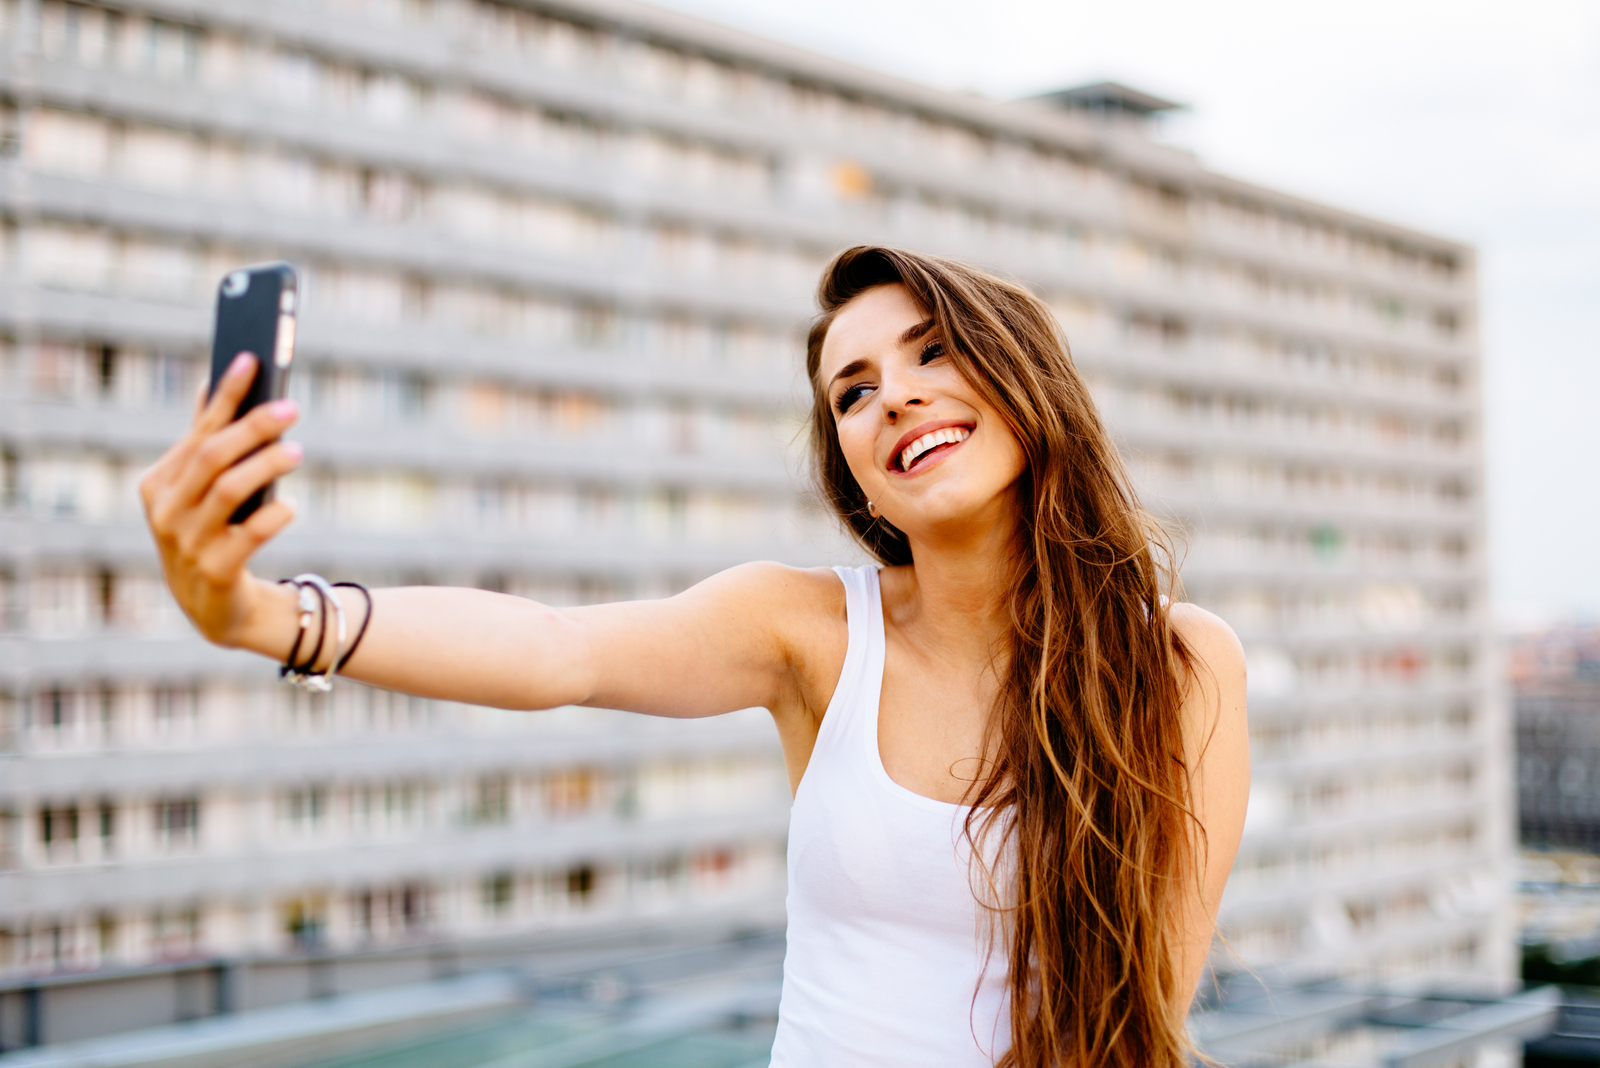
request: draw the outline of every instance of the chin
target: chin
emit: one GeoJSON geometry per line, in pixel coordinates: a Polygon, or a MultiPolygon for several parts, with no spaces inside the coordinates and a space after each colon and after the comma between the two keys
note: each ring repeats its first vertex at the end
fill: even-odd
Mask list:
{"type": "Polygon", "coordinates": [[[917,531],[925,531],[931,536],[946,536],[962,527],[972,527],[974,533],[988,533],[1000,516],[1009,513],[1008,503],[1001,497],[989,496],[977,499],[961,498],[924,501],[907,510],[908,523],[900,528],[915,540],[917,531]]]}

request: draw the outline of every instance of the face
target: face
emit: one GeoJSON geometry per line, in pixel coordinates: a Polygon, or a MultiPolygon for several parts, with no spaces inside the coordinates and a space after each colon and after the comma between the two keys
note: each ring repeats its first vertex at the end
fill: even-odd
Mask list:
{"type": "Polygon", "coordinates": [[[995,522],[1010,521],[1012,487],[1026,466],[1023,451],[1007,424],[963,379],[932,322],[903,285],[892,284],[869,289],[843,306],[829,327],[820,356],[819,374],[834,418],[843,455],[860,486],[881,515],[915,542],[961,536],[975,526],[993,532],[995,522]]]}

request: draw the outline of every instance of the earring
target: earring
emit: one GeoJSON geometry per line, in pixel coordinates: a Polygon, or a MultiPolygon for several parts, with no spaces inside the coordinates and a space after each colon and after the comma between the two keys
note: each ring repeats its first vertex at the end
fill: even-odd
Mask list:
{"type": "Polygon", "coordinates": [[[874,503],[870,499],[867,503],[867,509],[870,516],[874,518],[878,518],[878,511],[874,503]]]}

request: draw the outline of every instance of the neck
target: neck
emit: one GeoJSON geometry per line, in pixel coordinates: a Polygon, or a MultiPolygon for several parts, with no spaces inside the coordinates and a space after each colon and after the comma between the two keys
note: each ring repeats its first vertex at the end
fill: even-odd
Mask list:
{"type": "Polygon", "coordinates": [[[986,658],[992,654],[1009,625],[1006,594],[1015,523],[1009,501],[999,503],[998,514],[956,527],[909,536],[914,561],[909,574],[909,586],[897,613],[897,623],[926,635],[945,650],[962,649],[986,658]]]}

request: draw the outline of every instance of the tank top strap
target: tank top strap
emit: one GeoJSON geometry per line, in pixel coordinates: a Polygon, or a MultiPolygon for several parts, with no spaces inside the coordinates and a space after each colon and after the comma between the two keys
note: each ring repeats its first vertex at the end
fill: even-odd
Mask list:
{"type": "Polygon", "coordinates": [[[883,675],[885,644],[878,568],[874,564],[860,567],[834,567],[845,588],[848,642],[845,662],[819,730],[817,748],[831,748],[846,743],[853,749],[862,731],[872,730],[875,748],[877,710],[883,675]]]}

